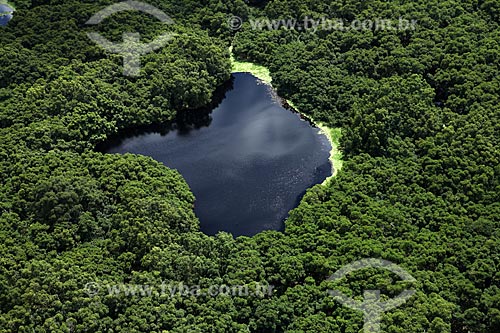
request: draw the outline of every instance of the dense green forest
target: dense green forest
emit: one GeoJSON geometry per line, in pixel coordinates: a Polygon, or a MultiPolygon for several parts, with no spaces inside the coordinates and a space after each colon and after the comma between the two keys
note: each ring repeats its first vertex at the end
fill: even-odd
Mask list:
{"type": "MultiPolygon", "coordinates": [[[[496,0],[281,0],[259,1],[227,0],[148,0],[173,18],[176,23],[166,27],[153,18],[134,12],[118,13],[98,26],[84,25],[92,15],[113,2],[105,0],[17,0],[14,19],[0,30],[0,332],[338,332],[351,333],[363,331],[363,313],[344,307],[326,292],[334,286],[326,279],[344,265],[362,258],[382,258],[398,264],[416,278],[416,295],[403,306],[383,314],[382,332],[493,333],[500,331],[500,57],[500,3],[496,0]],[[181,110],[194,110],[211,102],[214,91],[231,77],[230,44],[237,58],[269,67],[277,91],[304,112],[332,127],[342,127],[343,170],[327,185],[311,188],[286,222],[286,232],[267,231],[252,237],[235,238],[223,232],[213,237],[202,234],[192,206],[196,200],[180,174],[149,158],[133,155],[108,155],[95,152],[96,145],[125,128],[169,121],[181,110]],[[257,296],[160,296],[153,294],[134,298],[123,294],[89,293],[87,283],[160,285],[164,281],[202,286],[272,284],[273,294],[257,296]],[[97,30],[110,39],[120,41],[123,31],[137,31],[149,41],[166,29],[178,34],[166,47],[142,57],[142,76],[124,77],[121,56],[108,53],[87,38],[86,32],[97,30]],[[339,18],[347,21],[381,18],[418,20],[415,29],[342,31],[322,28],[315,32],[296,29],[253,29],[249,19],[307,18],[339,18]],[[245,22],[240,29],[229,29],[229,17],[238,16],[245,22]]],[[[365,289],[380,289],[389,297],[404,288],[390,272],[375,269],[358,271],[336,287],[361,300],[365,289]]]]}

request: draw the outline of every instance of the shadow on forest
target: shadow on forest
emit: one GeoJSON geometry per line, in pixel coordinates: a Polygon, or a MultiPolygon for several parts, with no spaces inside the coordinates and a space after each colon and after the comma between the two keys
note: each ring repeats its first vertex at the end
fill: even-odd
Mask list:
{"type": "Polygon", "coordinates": [[[121,130],[116,134],[111,136],[104,141],[97,144],[95,150],[98,152],[105,152],[111,147],[116,146],[121,144],[125,138],[129,138],[132,136],[137,136],[152,133],[158,133],[163,136],[173,131],[178,131],[179,135],[188,135],[191,131],[210,126],[212,119],[212,113],[222,102],[225,98],[227,93],[233,89],[234,85],[234,75],[229,80],[215,90],[212,100],[209,104],[201,108],[182,110],[178,112],[173,121],[162,123],[154,123],[149,125],[137,126],[121,130]]]}

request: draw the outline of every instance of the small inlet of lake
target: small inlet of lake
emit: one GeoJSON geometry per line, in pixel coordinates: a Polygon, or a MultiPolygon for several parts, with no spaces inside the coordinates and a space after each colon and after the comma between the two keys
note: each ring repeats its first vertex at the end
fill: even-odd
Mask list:
{"type": "Polygon", "coordinates": [[[285,108],[271,87],[262,83],[259,79],[248,73],[236,73],[222,94],[218,105],[209,110],[185,111],[171,124],[135,131],[131,131],[101,145],[98,150],[108,153],[130,153],[150,156],[170,168],[178,170],[187,181],[196,198],[195,212],[200,221],[201,230],[207,234],[213,235],[220,231],[230,232],[235,236],[251,236],[265,230],[282,230],[289,211],[296,207],[307,189],[322,182],[333,173],[329,159],[331,146],[328,140],[318,129],[302,119],[300,115],[285,108]]]}
{"type": "Polygon", "coordinates": [[[8,5],[3,3],[0,3],[0,27],[6,26],[8,23],[13,17],[13,15],[14,9],[8,5]]]}

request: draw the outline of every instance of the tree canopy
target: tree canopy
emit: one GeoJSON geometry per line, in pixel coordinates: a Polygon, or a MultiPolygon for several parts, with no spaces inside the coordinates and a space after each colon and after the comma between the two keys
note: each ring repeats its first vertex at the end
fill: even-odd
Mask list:
{"type": "Polygon", "coordinates": [[[388,271],[370,269],[357,271],[336,285],[326,279],[341,267],[361,258],[382,258],[398,264],[415,278],[416,295],[403,306],[383,314],[383,332],[498,333],[500,317],[500,5],[495,0],[359,1],[350,0],[194,1],[149,1],[173,17],[175,24],[166,28],[153,18],[131,12],[117,14],[96,27],[84,25],[92,15],[114,1],[17,0],[15,16],[0,32],[0,262],[0,332],[361,332],[364,314],[343,306],[326,292],[334,287],[357,299],[362,299],[364,290],[381,289],[385,298],[398,294],[406,286],[388,271]],[[267,66],[279,95],[292,101],[301,111],[330,126],[342,128],[343,169],[329,184],[312,187],[287,219],[285,232],[267,231],[250,238],[220,233],[213,237],[202,234],[192,206],[196,200],[180,174],[147,157],[133,155],[107,155],[95,151],[95,146],[123,129],[172,120],[178,111],[193,110],[211,103],[216,89],[229,79],[231,70],[229,47],[232,43],[236,58],[267,66]],[[105,52],[85,35],[93,29],[118,42],[125,31],[138,31],[147,42],[166,29],[178,35],[163,48],[142,57],[141,77],[123,77],[122,57],[105,52]],[[418,20],[414,30],[341,30],[320,28],[315,32],[296,29],[254,29],[248,20],[327,17],[349,21],[378,18],[418,20]],[[118,284],[159,286],[166,281],[172,285],[200,286],[203,290],[214,285],[255,287],[259,283],[274,285],[273,294],[256,296],[160,295],[143,290],[133,297],[124,293],[108,293],[105,286],[118,284]],[[236,15],[245,22],[239,31],[229,29],[227,20],[236,15]],[[94,282],[101,290],[88,290],[94,282]]]}

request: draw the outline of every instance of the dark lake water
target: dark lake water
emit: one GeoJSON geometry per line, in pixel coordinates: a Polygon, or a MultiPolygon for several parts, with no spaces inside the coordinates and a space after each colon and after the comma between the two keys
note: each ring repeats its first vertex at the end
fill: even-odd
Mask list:
{"type": "Polygon", "coordinates": [[[300,118],[298,114],[284,108],[270,87],[263,84],[251,74],[237,73],[228,87],[222,93],[217,105],[213,109],[185,112],[172,124],[129,133],[107,143],[98,149],[108,153],[132,153],[150,156],[171,168],[176,169],[183,175],[196,197],[195,212],[200,220],[202,232],[213,235],[220,231],[226,231],[236,235],[253,235],[264,230],[282,230],[289,211],[297,206],[306,189],[324,181],[331,173],[331,165],[328,160],[331,147],[325,136],[319,134],[319,130],[300,118]]]}
{"type": "Polygon", "coordinates": [[[12,19],[14,10],[9,6],[5,4],[0,4],[0,26],[6,26],[11,19],[12,19]]]}

